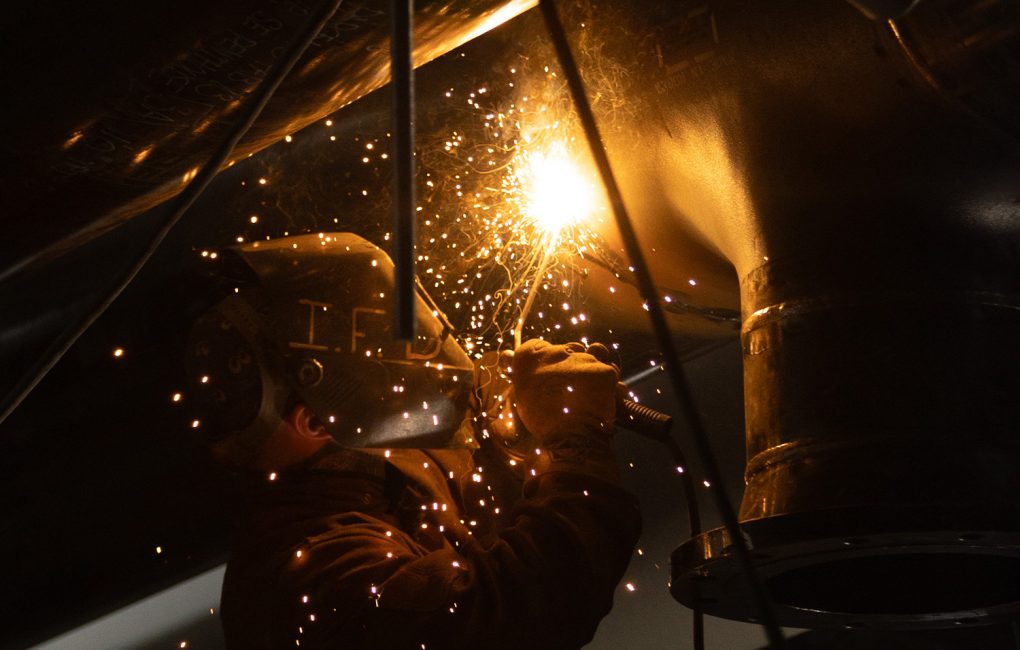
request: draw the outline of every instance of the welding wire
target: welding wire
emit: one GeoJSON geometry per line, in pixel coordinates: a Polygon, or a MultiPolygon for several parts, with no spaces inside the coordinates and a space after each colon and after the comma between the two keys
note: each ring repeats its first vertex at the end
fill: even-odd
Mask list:
{"type": "Polygon", "coordinates": [[[522,333],[524,324],[537,295],[539,286],[549,265],[551,255],[547,252],[543,257],[541,263],[539,264],[530,288],[528,296],[518,316],[517,324],[514,330],[514,349],[520,347],[522,340],[522,333]]]}
{"type": "Polygon", "coordinates": [[[244,113],[235,128],[217,151],[196,174],[192,180],[175,199],[169,216],[140,256],[96,308],[77,323],[73,323],[63,331],[6,397],[0,410],[0,425],[4,422],[75,343],[108,308],[135,278],[175,226],[228,160],[234,148],[256,120],[278,87],[341,4],[343,0],[329,0],[313,18],[308,25],[247,101],[244,113]]]}
{"type": "Polygon", "coordinates": [[[413,38],[413,0],[392,0],[391,73],[393,93],[394,223],[394,244],[391,252],[395,267],[395,329],[397,338],[410,341],[414,338],[415,328],[414,253],[415,229],[414,154],[414,101],[413,38]]]}
{"type": "Polygon", "coordinates": [[[765,588],[752,562],[734,510],[725,491],[721,473],[700,415],[694,406],[694,400],[668,327],[656,287],[652,279],[612,170],[565,33],[553,0],[540,0],[539,5],[565,77],[594,159],[606,191],[641,293],[676,396],[697,449],[719,513],[733,544],[734,552],[756,602],[760,620],[772,648],[778,650],[786,647],[785,639],[777,623],[772,605],[765,588]]]}

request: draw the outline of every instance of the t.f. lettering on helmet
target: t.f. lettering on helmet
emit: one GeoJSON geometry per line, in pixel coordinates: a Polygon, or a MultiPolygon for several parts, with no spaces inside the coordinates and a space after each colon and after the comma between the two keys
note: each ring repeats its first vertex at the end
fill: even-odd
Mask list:
{"type": "Polygon", "coordinates": [[[221,253],[251,277],[197,321],[190,344],[189,372],[198,379],[193,384],[209,423],[256,437],[275,424],[293,395],[311,408],[337,443],[349,447],[446,447],[465,443],[458,436],[468,404],[473,370],[471,361],[452,335],[452,328],[419,284],[416,297],[417,334],[412,342],[394,337],[392,307],[394,295],[393,262],[380,248],[353,233],[332,233],[327,236],[305,235],[243,245],[221,253]]]}

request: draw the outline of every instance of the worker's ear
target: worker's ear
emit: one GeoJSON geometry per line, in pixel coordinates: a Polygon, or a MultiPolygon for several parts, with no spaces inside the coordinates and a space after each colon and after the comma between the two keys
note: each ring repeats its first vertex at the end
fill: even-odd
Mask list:
{"type": "Polygon", "coordinates": [[[312,439],[324,439],[330,437],[322,423],[306,405],[299,403],[287,415],[286,420],[300,436],[312,439]]]}

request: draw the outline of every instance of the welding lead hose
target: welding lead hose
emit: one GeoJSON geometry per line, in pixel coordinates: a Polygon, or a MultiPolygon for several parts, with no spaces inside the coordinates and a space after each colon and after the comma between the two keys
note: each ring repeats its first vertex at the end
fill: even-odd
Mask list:
{"type": "MultiPolygon", "coordinates": [[[[673,421],[671,416],[628,399],[623,399],[618,405],[615,423],[619,427],[628,430],[665,446],[681,479],[682,493],[688,515],[689,535],[692,538],[702,533],[700,514],[693,477],[689,470],[685,455],[682,449],[670,433],[673,421]]],[[[692,609],[692,633],[694,650],[704,650],[704,615],[699,609],[692,609]]],[[[651,369],[627,378],[624,382],[629,388],[663,370],[662,366],[658,365],[651,369]]]]}
{"type": "Polygon", "coordinates": [[[77,341],[106,311],[136,277],[168,235],[228,160],[235,147],[253,124],[277,89],[315,38],[341,5],[342,0],[330,0],[323,5],[263,81],[252,93],[237,126],[214,154],[175,199],[170,214],[143,252],[102,301],[79,322],[73,323],[60,334],[5,398],[0,410],[0,425],[8,418],[77,341]]]}

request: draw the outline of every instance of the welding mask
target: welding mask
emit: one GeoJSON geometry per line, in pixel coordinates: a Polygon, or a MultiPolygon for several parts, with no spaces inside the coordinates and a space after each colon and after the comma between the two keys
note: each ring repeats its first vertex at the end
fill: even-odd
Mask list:
{"type": "Polygon", "coordinates": [[[394,273],[392,261],[380,248],[351,232],[325,235],[305,235],[237,246],[221,254],[224,269],[239,285],[200,319],[192,333],[190,372],[198,378],[197,390],[209,407],[207,418],[192,424],[220,430],[240,429],[241,437],[263,439],[277,425],[289,404],[299,399],[314,412],[330,435],[344,447],[453,447],[470,445],[470,426],[463,426],[472,384],[472,362],[452,336],[452,327],[419,284],[415,286],[417,333],[411,342],[396,339],[393,330],[394,273]],[[232,421],[216,422],[218,416],[232,421]]]}

